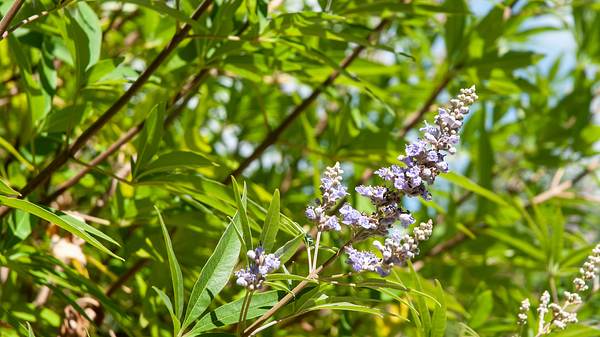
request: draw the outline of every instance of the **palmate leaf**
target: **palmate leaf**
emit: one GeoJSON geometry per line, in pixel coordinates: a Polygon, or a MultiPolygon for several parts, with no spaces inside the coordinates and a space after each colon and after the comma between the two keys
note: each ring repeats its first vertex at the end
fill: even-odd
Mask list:
{"type": "Polygon", "coordinates": [[[213,254],[209,258],[202,270],[193,288],[188,304],[183,325],[183,330],[197,319],[208,307],[212,301],[228,283],[232,272],[238,261],[241,247],[241,243],[235,231],[235,226],[233,221],[228,226],[218,242],[213,254]]]}
{"type": "Polygon", "coordinates": [[[0,196],[0,204],[13,208],[19,209],[36,216],[56,225],[77,236],[78,236],[98,249],[118,259],[123,260],[123,259],[115,254],[103,245],[93,236],[96,236],[114,244],[118,245],[118,243],[104,233],[89,225],[67,214],[34,204],[26,200],[2,196],[0,196]]]}
{"type": "Polygon", "coordinates": [[[175,316],[179,319],[182,317],[184,304],[184,289],[183,278],[180,266],[175,255],[169,233],[164,222],[158,207],[155,206],[155,210],[158,216],[162,231],[165,243],[167,255],[171,276],[174,295],[175,316]]]}

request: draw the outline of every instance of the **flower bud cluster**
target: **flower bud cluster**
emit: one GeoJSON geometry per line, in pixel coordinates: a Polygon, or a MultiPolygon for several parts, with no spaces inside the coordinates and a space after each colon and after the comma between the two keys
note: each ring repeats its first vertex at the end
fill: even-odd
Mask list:
{"type": "Polygon", "coordinates": [[[586,282],[591,280],[595,278],[598,273],[598,268],[600,265],[600,243],[593,249],[591,256],[590,254],[580,270],[580,277],[574,279],[573,284],[574,282],[575,290],[579,292],[584,291],[588,289],[586,282]]]}
{"type": "Polygon", "coordinates": [[[264,249],[260,246],[255,249],[247,251],[247,255],[250,261],[248,268],[239,270],[234,273],[237,278],[236,283],[240,286],[245,287],[250,290],[260,289],[265,279],[267,274],[277,270],[280,266],[280,259],[274,254],[265,254],[264,249]]]}
{"type": "Polygon", "coordinates": [[[459,140],[458,134],[465,116],[476,99],[475,87],[466,89],[461,89],[460,94],[445,108],[440,108],[434,125],[426,125],[422,128],[423,138],[406,145],[405,153],[397,158],[404,164],[402,166],[394,165],[378,169],[375,173],[384,180],[390,182],[390,186],[359,186],[355,189],[357,193],[368,198],[377,210],[370,214],[363,213],[346,204],[339,210],[342,217],[342,223],[362,229],[359,240],[375,235],[387,236],[383,243],[375,240],[374,245],[381,254],[381,258],[376,261],[372,257],[372,253],[358,251],[351,247],[347,248],[348,260],[355,270],[360,267],[364,270],[377,272],[383,276],[388,274],[393,266],[400,265],[419,254],[418,243],[431,237],[433,225],[431,220],[414,228],[412,235],[397,229],[391,229],[394,224],[399,222],[405,229],[416,222],[413,216],[401,206],[403,196],[430,199],[430,194],[426,186],[434,183],[435,178],[441,173],[449,171],[444,156],[457,152],[454,146],[459,140]]]}
{"type": "Polygon", "coordinates": [[[337,201],[347,195],[347,189],[342,183],[342,175],[343,171],[337,161],[333,167],[327,167],[326,170],[321,179],[320,189],[322,194],[322,200],[320,200],[316,206],[308,206],[305,212],[306,217],[316,224],[321,232],[330,230],[339,231],[341,228],[338,217],[334,215],[329,215],[328,212],[332,212],[337,201]]]}
{"type": "Polygon", "coordinates": [[[527,323],[529,308],[530,310],[530,303],[529,299],[524,299],[521,303],[521,305],[519,309],[518,320],[518,324],[520,325],[524,325],[527,323]]]}
{"type": "Polygon", "coordinates": [[[421,196],[426,199],[430,199],[430,195],[426,188],[425,183],[432,184],[438,175],[448,171],[448,164],[444,161],[446,153],[453,154],[457,152],[455,146],[459,140],[458,132],[463,124],[464,117],[469,111],[469,107],[478,98],[475,92],[475,87],[460,90],[460,94],[454,99],[450,100],[450,105],[446,108],[440,108],[435,119],[435,125],[427,125],[421,129],[423,133],[423,138],[407,145],[404,154],[397,158],[404,163],[404,167],[395,166],[380,168],[375,173],[385,180],[392,182],[394,187],[405,195],[414,197],[421,196]]]}
{"type": "MultiPolygon", "coordinates": [[[[586,282],[595,278],[600,264],[600,243],[593,250],[591,255],[589,255],[580,270],[580,277],[575,278],[573,281],[575,292],[563,292],[564,302],[562,306],[556,303],[550,303],[550,294],[546,290],[540,298],[540,303],[537,310],[539,317],[539,324],[537,336],[548,334],[551,332],[553,327],[561,329],[565,329],[568,324],[577,322],[576,306],[581,304],[582,300],[579,293],[588,289],[586,282]],[[547,323],[545,317],[548,312],[551,312],[552,318],[547,323]]],[[[520,308],[518,316],[518,324],[523,325],[527,323],[527,313],[529,309],[529,302],[526,298],[520,308]]]]}

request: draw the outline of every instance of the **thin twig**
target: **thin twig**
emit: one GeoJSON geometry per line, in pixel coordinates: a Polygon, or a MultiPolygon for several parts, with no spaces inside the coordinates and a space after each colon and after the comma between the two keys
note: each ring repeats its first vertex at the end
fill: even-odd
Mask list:
{"type": "MultiPolygon", "coordinates": [[[[431,257],[436,256],[457,246],[464,242],[468,236],[461,231],[451,238],[435,246],[428,252],[427,257],[431,257]]],[[[570,186],[574,186],[590,173],[594,173],[597,166],[597,162],[593,162],[593,163],[589,165],[572,179],[568,181],[570,184],[570,186]]],[[[415,269],[420,269],[423,265],[423,261],[417,261],[415,264],[415,269]]],[[[532,199],[532,202],[525,205],[526,207],[530,207],[534,204],[536,204],[534,201],[538,195],[532,199]]],[[[480,230],[487,228],[487,225],[484,225],[477,229],[480,230]]],[[[547,192],[540,193],[541,195],[547,192]]],[[[474,232],[477,230],[473,230],[474,232]]]]}
{"type": "MultiPolygon", "coordinates": [[[[77,174],[61,184],[52,194],[42,199],[42,203],[46,204],[56,199],[70,188],[76,184],[88,173],[127,143],[133,139],[144,127],[145,121],[142,121],[124,133],[117,141],[112,144],[104,151],[88,163],[85,168],[78,172],[77,174]]],[[[204,68],[187,84],[176,95],[173,100],[175,102],[183,97],[183,101],[179,104],[171,107],[171,111],[166,118],[164,122],[164,127],[168,127],[177,117],[181,112],[191,97],[194,92],[203,81],[208,73],[208,69],[204,68]]]]}
{"type": "MultiPolygon", "coordinates": [[[[226,175],[222,183],[229,184],[231,181],[231,177],[237,177],[253,162],[261,156],[265,150],[277,141],[283,132],[289,128],[294,121],[319,97],[322,92],[336,80],[339,76],[359,55],[367,46],[360,45],[355,48],[352,53],[345,57],[340,64],[338,69],[336,69],[305,99],[285,118],[277,128],[271,131],[257,147],[251,155],[242,161],[234,171],[226,175]]],[[[390,21],[386,19],[381,21],[379,25],[374,28],[373,32],[369,35],[368,40],[373,41],[379,33],[390,21]]]]}
{"type": "Polygon", "coordinates": [[[324,269],[330,265],[341,255],[345,248],[353,243],[356,236],[361,235],[358,233],[350,239],[333,255],[320,266],[314,269],[307,277],[307,279],[302,281],[266,312],[244,331],[242,337],[250,336],[256,330],[279,310],[291,300],[310,283],[314,282],[314,278],[324,269]]]}
{"type": "Polygon", "coordinates": [[[11,21],[13,20],[20,8],[23,4],[25,0],[15,0],[14,2],[6,14],[0,21],[0,39],[1,39],[5,38],[8,34],[7,30],[9,26],[11,21]]]}
{"type": "MultiPolygon", "coordinates": [[[[114,115],[120,111],[141,88],[147,82],[150,77],[169,56],[176,48],[192,28],[190,24],[186,23],[173,37],[166,47],[160,52],[146,69],[123,95],[74,141],[72,145],[59,153],[52,162],[45,167],[42,171],[31,179],[21,191],[22,197],[27,196],[45,181],[50,178],[53,173],[59,169],[85,145],[114,115]]],[[[212,3],[213,0],[205,0],[195,11],[191,18],[193,20],[199,19],[212,3]]],[[[0,219],[9,212],[10,208],[4,207],[0,211],[0,219]]]]}
{"type": "Polygon", "coordinates": [[[45,17],[58,10],[65,8],[69,5],[75,1],[72,0],[66,0],[51,8],[47,10],[44,10],[39,13],[32,15],[25,19],[19,22],[6,30],[6,32],[0,36],[0,40],[5,39],[8,35],[16,30],[37,20],[41,18],[45,17]]]}

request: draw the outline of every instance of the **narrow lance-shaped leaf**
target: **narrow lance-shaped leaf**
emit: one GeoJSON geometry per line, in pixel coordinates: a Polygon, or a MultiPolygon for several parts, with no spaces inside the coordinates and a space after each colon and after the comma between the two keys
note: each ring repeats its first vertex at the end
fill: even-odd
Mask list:
{"type": "Polygon", "coordinates": [[[275,252],[275,255],[279,257],[281,264],[283,264],[289,260],[296,252],[298,247],[300,246],[303,241],[305,234],[301,234],[291,239],[287,242],[275,252]]]}
{"type": "MultiPolygon", "coordinates": [[[[416,302],[416,306],[422,325],[422,329],[423,335],[428,336],[431,330],[431,316],[424,297],[422,296],[417,296],[416,302]]],[[[416,292],[417,291],[422,293],[423,289],[419,276],[413,267],[409,260],[408,264],[410,268],[412,278],[416,292]]]]}
{"type": "Polygon", "coordinates": [[[5,181],[1,176],[0,179],[0,192],[1,194],[17,196],[21,194],[15,190],[11,187],[7,181],[5,181]]]}
{"type": "Polygon", "coordinates": [[[116,242],[103,233],[92,227],[64,213],[54,211],[37,205],[25,200],[10,197],[0,196],[0,203],[12,208],[16,208],[36,216],[56,225],[75,235],[80,237],[98,249],[118,259],[123,260],[123,259],[112,252],[96,239],[90,233],[116,244],[116,242]]]}
{"type": "Polygon", "coordinates": [[[263,230],[261,234],[260,240],[265,250],[269,253],[275,242],[276,238],[280,225],[280,195],[279,190],[275,190],[266,216],[264,225],[263,230]]]}
{"type": "Polygon", "coordinates": [[[451,172],[441,175],[441,177],[457,185],[483,197],[502,206],[510,207],[510,205],[501,197],[495,193],[481,186],[464,176],[451,172]]]}
{"type": "Polygon", "coordinates": [[[237,181],[232,176],[232,183],[234,195],[238,209],[240,217],[242,228],[241,232],[242,232],[246,249],[253,249],[252,236],[248,217],[247,212],[247,202],[246,204],[247,196],[247,190],[245,182],[244,184],[243,192],[241,194],[237,181]]]}
{"type": "Polygon", "coordinates": [[[217,165],[201,154],[189,151],[174,151],[159,156],[157,159],[148,163],[138,172],[137,177],[138,179],[146,175],[161,172],[166,172],[181,169],[192,169],[217,165]]]}
{"type": "Polygon", "coordinates": [[[29,322],[26,323],[27,327],[28,337],[35,337],[35,335],[29,322]]]}
{"type": "MultiPolygon", "coordinates": [[[[201,332],[228,325],[238,323],[243,302],[243,298],[223,305],[201,318],[185,336],[188,337],[198,336],[201,332]]],[[[275,291],[270,291],[268,292],[253,294],[248,310],[246,318],[251,319],[260,316],[277,303],[282,293],[275,291]]]]}
{"type": "Polygon", "coordinates": [[[231,222],[221,237],[213,253],[204,266],[193,288],[188,305],[183,326],[184,329],[199,317],[203,313],[213,300],[229,281],[231,274],[237,263],[239,258],[241,243],[235,230],[235,223],[231,222]]]}
{"type": "Polygon", "coordinates": [[[136,162],[133,168],[133,174],[136,179],[138,173],[152,158],[158,150],[159,145],[162,138],[163,130],[163,124],[165,112],[165,104],[161,103],[154,106],[153,110],[150,113],[144,125],[140,140],[140,148],[136,162]]]}
{"type": "Polygon", "coordinates": [[[432,319],[431,337],[441,337],[445,336],[446,326],[446,310],[447,310],[444,291],[439,281],[436,280],[435,296],[440,305],[435,308],[433,312],[432,319]]]}
{"type": "Polygon", "coordinates": [[[153,290],[157,293],[165,305],[170,315],[173,322],[174,330],[174,335],[178,335],[177,334],[180,330],[181,326],[180,325],[180,321],[174,311],[172,303],[169,297],[161,290],[153,286],[153,290]]]}
{"type": "Polygon", "coordinates": [[[178,319],[180,319],[183,313],[184,299],[184,287],[182,274],[180,266],[176,258],[172,245],[171,239],[158,207],[154,206],[157,213],[164,237],[169,266],[171,274],[174,297],[175,312],[178,319]]]}

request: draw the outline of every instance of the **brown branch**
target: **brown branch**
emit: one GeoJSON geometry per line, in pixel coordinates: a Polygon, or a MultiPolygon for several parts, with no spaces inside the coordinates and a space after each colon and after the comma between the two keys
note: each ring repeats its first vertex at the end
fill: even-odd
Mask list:
{"type": "Polygon", "coordinates": [[[6,14],[0,21],[0,38],[5,38],[7,35],[7,30],[10,23],[14,18],[22,5],[23,5],[24,1],[25,0],[15,0],[14,2],[6,14]]]}
{"type": "MultiPolygon", "coordinates": [[[[435,246],[428,252],[427,257],[431,257],[436,256],[457,246],[464,242],[468,237],[465,233],[461,232],[451,238],[435,246]]],[[[568,182],[570,186],[573,186],[582,180],[586,176],[591,173],[594,173],[597,167],[598,163],[596,162],[592,162],[583,170],[570,180],[568,182]]],[[[534,204],[538,204],[535,201],[537,197],[547,192],[544,192],[533,198],[531,202],[528,202],[525,206],[526,208],[530,207],[534,204]]],[[[422,261],[418,261],[415,265],[415,269],[420,269],[424,263],[422,261]]],[[[478,229],[472,231],[474,232],[488,228],[485,224],[478,229]]]]}
{"type": "MultiPolygon", "coordinates": [[[[309,280],[303,280],[272,307],[248,327],[244,331],[241,335],[241,337],[251,336],[253,332],[257,329],[292,299],[309,284],[313,282],[309,280]]],[[[332,264],[342,253],[346,247],[353,243],[355,236],[349,240],[333,255],[311,273],[309,274],[308,279],[312,279],[318,277],[318,274],[325,268],[332,264]]]]}
{"type": "MultiPolygon", "coordinates": [[[[67,190],[76,184],[88,173],[127,143],[137,135],[144,127],[145,121],[142,121],[124,133],[117,141],[112,144],[103,152],[88,163],[88,165],[75,175],[63,183],[50,195],[42,199],[42,203],[46,204],[56,199],[67,190]]],[[[164,121],[164,128],[169,126],[181,112],[191,97],[194,91],[202,82],[202,81],[208,73],[208,68],[203,68],[199,73],[179,91],[173,100],[175,102],[184,96],[184,101],[174,107],[164,121]]]]}
{"type": "MultiPolygon", "coordinates": [[[[45,167],[40,173],[31,179],[21,191],[22,197],[27,196],[45,181],[50,178],[53,173],[59,169],[86,144],[88,140],[96,134],[115,114],[119,112],[142,87],[179,44],[193,27],[187,22],[173,37],[166,47],[159,53],[148,67],[123,95],[103,114],[77,138],[72,145],[59,153],[52,162],[45,167]]],[[[206,0],[196,9],[191,18],[193,21],[199,19],[212,3],[213,0],[206,0]]],[[[10,208],[3,207],[0,211],[0,218],[4,216],[9,212],[10,208]]]]}
{"type": "MultiPolygon", "coordinates": [[[[236,177],[242,174],[245,169],[253,162],[261,156],[265,150],[277,141],[281,135],[317,98],[320,94],[338,78],[342,71],[346,69],[359,55],[367,46],[361,45],[355,48],[352,53],[345,57],[341,62],[338,69],[334,70],[312,93],[297,106],[294,109],[281,123],[276,129],[272,130],[258,146],[250,156],[245,159],[242,163],[223,180],[223,183],[228,184],[231,180],[231,176],[236,177]]],[[[370,42],[374,40],[378,34],[390,21],[384,18],[374,29],[371,33],[368,38],[370,42]]]]}
{"type": "Polygon", "coordinates": [[[109,287],[105,292],[106,296],[110,297],[134,275],[143,267],[147,264],[150,260],[146,258],[143,258],[139,260],[113,283],[109,287]]]}
{"type": "Polygon", "coordinates": [[[59,4],[54,7],[47,10],[44,10],[39,13],[33,15],[17,23],[11,27],[6,29],[6,32],[0,36],[0,40],[5,39],[8,35],[16,30],[37,20],[41,18],[45,17],[58,10],[65,8],[69,5],[73,3],[73,0],[66,0],[59,4]]]}
{"type": "Polygon", "coordinates": [[[419,123],[420,123],[424,116],[429,110],[439,95],[446,87],[452,78],[454,77],[455,71],[449,70],[444,76],[438,85],[434,89],[430,94],[420,109],[408,117],[399,134],[399,138],[404,138],[410,130],[411,130],[419,123]]]}

